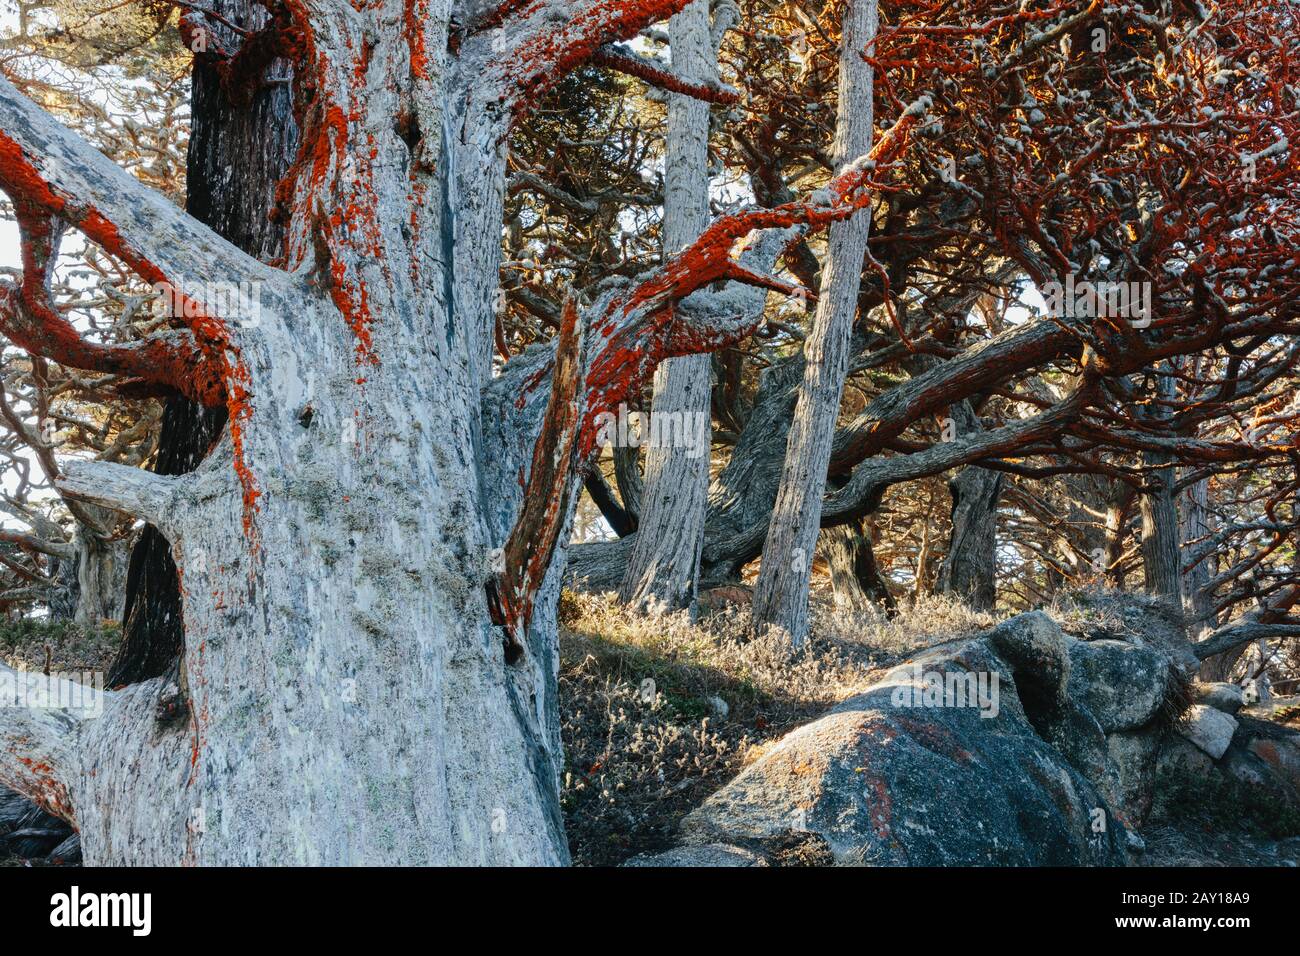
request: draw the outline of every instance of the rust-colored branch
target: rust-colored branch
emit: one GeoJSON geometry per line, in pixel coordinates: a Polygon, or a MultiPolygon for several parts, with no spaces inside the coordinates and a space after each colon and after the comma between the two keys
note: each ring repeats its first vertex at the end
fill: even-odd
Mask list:
{"type": "Polygon", "coordinates": [[[504,547],[504,568],[498,586],[499,622],[505,630],[507,661],[514,662],[523,654],[535,597],[542,585],[567,517],[567,500],[575,471],[578,430],[582,420],[583,350],[584,335],[576,302],[571,298],[565,302],[552,375],[552,388],[524,490],[523,507],[504,547]]]}

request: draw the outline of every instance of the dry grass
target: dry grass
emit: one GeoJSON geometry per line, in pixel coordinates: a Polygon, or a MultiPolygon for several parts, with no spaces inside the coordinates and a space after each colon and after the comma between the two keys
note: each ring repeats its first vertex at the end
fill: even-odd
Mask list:
{"type": "Polygon", "coordinates": [[[947,600],[928,600],[890,620],[872,613],[847,613],[822,602],[814,606],[812,642],[793,656],[777,638],[747,639],[750,623],[747,609],[726,609],[693,624],[686,615],[648,616],[629,612],[612,597],[566,593],[562,601],[560,700],[566,761],[562,795],[572,854],[577,864],[608,865],[671,846],[679,820],[779,737],[865,687],[882,669],[919,649],[983,629],[993,620],[947,600]]]}

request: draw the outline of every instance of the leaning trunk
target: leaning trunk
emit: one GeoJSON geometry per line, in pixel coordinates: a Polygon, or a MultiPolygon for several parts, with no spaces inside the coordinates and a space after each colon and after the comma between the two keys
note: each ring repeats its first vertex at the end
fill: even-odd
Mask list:
{"type": "MultiPolygon", "coordinates": [[[[805,344],[806,364],[786,453],[786,457],[754,595],[754,624],[785,635],[795,647],[804,644],[810,630],[808,605],[812,558],[820,527],[822,501],[840,402],[847,374],[852,324],[855,317],[870,223],[869,209],[831,227],[826,264],[812,330],[805,344]]],[[[863,59],[863,51],[876,34],[877,0],[854,0],[844,8],[841,41],[839,106],[833,155],[837,171],[869,151],[872,138],[873,70],[863,59]]]]}

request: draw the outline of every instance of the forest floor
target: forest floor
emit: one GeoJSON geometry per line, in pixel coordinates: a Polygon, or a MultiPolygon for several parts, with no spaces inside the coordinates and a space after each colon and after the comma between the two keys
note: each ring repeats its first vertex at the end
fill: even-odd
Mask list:
{"type": "MultiPolygon", "coordinates": [[[[637,854],[659,852],[674,845],[679,822],[779,738],[864,688],[891,666],[921,649],[988,628],[995,619],[942,599],[926,599],[890,620],[878,614],[844,612],[819,596],[813,601],[814,640],[791,660],[780,646],[764,640],[747,640],[748,612],[742,606],[707,612],[694,624],[683,615],[656,618],[629,613],[612,597],[565,593],[561,607],[560,704],[566,763],[562,778],[562,801],[574,864],[589,866],[617,865],[637,854]]],[[[1231,808],[1199,807],[1182,819],[1150,821],[1143,831],[1148,851],[1133,860],[1138,865],[1202,865],[1269,866],[1300,864],[1300,836],[1272,833],[1235,818],[1231,808]]],[[[120,639],[115,629],[13,622],[0,625],[0,660],[24,669],[104,670],[120,639]]],[[[28,862],[8,854],[0,837],[0,867],[28,862]]]]}
{"type": "Polygon", "coordinates": [[[684,614],[657,618],[627,612],[614,597],[566,593],[561,606],[560,704],[566,765],[562,780],[562,800],[573,861],[579,865],[615,865],[635,855],[671,847],[678,822],[779,738],[867,686],[886,669],[918,650],[987,628],[994,619],[945,600],[930,600],[890,620],[872,613],[845,613],[820,600],[813,601],[813,640],[791,660],[784,647],[769,639],[747,640],[748,610],[740,606],[706,614],[693,625],[684,614]]]}
{"type": "MultiPolygon", "coordinates": [[[[874,681],[885,670],[921,649],[989,628],[995,619],[942,599],[926,598],[889,620],[878,614],[845,612],[817,594],[813,602],[813,641],[790,662],[781,649],[761,641],[746,641],[748,610],[736,608],[704,616],[694,625],[683,616],[654,619],[627,613],[614,598],[566,594],[561,609],[560,701],[566,759],[562,796],[572,856],[576,865],[616,865],[636,855],[670,849],[680,820],[791,729],[810,721],[874,681]]],[[[1142,831],[1147,850],[1131,859],[1138,866],[1300,866],[1300,834],[1242,806],[1232,792],[1181,803],[1167,818],[1150,818],[1142,831]]],[[[1058,617],[1074,615],[1074,610],[1050,609],[1058,617]]]]}

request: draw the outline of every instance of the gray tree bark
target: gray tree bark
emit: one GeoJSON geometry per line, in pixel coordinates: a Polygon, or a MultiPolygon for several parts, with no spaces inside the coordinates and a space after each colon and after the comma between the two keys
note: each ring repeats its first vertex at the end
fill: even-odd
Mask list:
{"type": "Polygon", "coordinates": [[[80,624],[98,626],[104,622],[120,620],[123,607],[126,571],[128,560],[128,542],[108,540],[79,525],[76,535],[78,595],[74,620],[80,624]]]}
{"type": "Polygon", "coordinates": [[[837,606],[855,610],[875,609],[890,612],[896,609],[896,602],[881,573],[875,557],[871,531],[866,521],[861,519],[823,530],[821,537],[821,549],[829,568],[834,599],[837,606]]]}
{"type": "MultiPolygon", "coordinates": [[[[680,429],[660,429],[660,434],[673,434],[673,442],[648,448],[638,531],[621,586],[621,598],[633,605],[670,611],[693,607],[698,583],[710,465],[712,363],[709,354],[699,354],[666,360],[655,372],[651,415],[680,423],[680,429]],[[677,436],[696,435],[701,446],[690,447],[677,436]]],[[[709,106],[695,98],[669,93],[666,151],[663,239],[665,258],[690,245],[709,221],[709,106]]],[[[697,0],[670,20],[669,32],[674,72],[696,80],[717,82],[717,60],[711,37],[708,0],[697,0]]]]}
{"type": "MultiPolygon", "coordinates": [[[[947,552],[941,564],[937,581],[937,592],[958,597],[977,610],[991,610],[996,602],[996,547],[998,504],[1003,485],[1003,475],[999,472],[968,465],[948,484],[952,500],[952,530],[947,552]]],[[[967,434],[981,429],[978,419],[966,402],[952,410],[958,434],[967,434]]]]}
{"type": "MultiPolygon", "coordinates": [[[[821,506],[843,387],[847,375],[849,343],[856,310],[871,217],[868,209],[832,227],[816,313],[804,350],[806,363],[780,484],[755,591],[753,608],[755,627],[773,629],[787,636],[795,648],[802,645],[808,637],[808,604],[812,559],[820,528],[821,506]]],[[[861,57],[866,44],[876,35],[877,0],[854,0],[844,7],[837,125],[832,154],[837,170],[870,151],[873,130],[873,70],[861,57]]]]}
{"type": "MultiPolygon", "coordinates": [[[[1182,569],[1184,607],[1189,627],[1189,636],[1197,642],[1218,627],[1218,621],[1213,612],[1214,598],[1210,585],[1217,565],[1217,554],[1209,554],[1202,560],[1182,569]]],[[[1213,534],[1209,506],[1209,480],[1203,478],[1188,486],[1182,495],[1180,541],[1184,546],[1192,546],[1213,534]]]]}
{"type": "MultiPolygon", "coordinates": [[[[1140,498],[1141,526],[1141,548],[1143,559],[1145,589],[1149,594],[1169,598],[1182,607],[1182,577],[1178,512],[1174,491],[1175,475],[1169,454],[1156,451],[1143,452],[1143,463],[1146,469],[1147,483],[1140,498]]],[[[1160,373],[1156,378],[1156,396],[1161,399],[1172,397],[1176,386],[1172,376],[1160,373]]],[[[1146,416],[1157,423],[1167,418],[1167,412],[1157,404],[1146,416]]]]}

